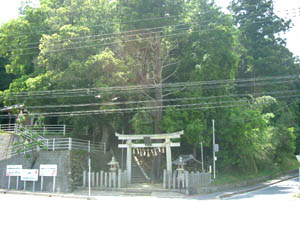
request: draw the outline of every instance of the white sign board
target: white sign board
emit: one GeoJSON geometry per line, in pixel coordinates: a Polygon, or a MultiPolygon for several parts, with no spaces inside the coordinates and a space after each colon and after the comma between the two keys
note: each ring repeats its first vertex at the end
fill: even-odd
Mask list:
{"type": "Polygon", "coordinates": [[[42,165],[41,163],[40,168],[40,176],[57,176],[57,165],[42,165]]]}
{"type": "Polygon", "coordinates": [[[215,152],[219,152],[219,145],[218,144],[214,144],[214,150],[215,152]]]}
{"type": "Polygon", "coordinates": [[[21,173],[21,180],[24,181],[38,181],[38,169],[23,169],[21,173]]]}
{"type": "Polygon", "coordinates": [[[6,172],[6,176],[21,176],[22,166],[23,165],[7,165],[6,172]]]}

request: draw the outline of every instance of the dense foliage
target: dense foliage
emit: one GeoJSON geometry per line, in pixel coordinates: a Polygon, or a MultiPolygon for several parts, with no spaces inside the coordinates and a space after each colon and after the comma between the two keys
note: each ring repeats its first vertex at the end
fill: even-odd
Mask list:
{"type": "MultiPolygon", "coordinates": [[[[30,113],[46,123],[64,123],[72,125],[75,135],[88,135],[89,139],[106,141],[114,149],[116,141],[113,133],[161,133],[185,130],[180,153],[193,154],[199,159],[200,142],[204,142],[206,165],[211,164],[212,134],[212,119],[216,120],[216,142],[221,146],[218,155],[218,170],[227,172],[258,173],[260,170],[289,167],[295,154],[300,152],[299,85],[300,68],[298,59],[285,47],[285,41],[279,35],[289,30],[292,21],[286,21],[275,14],[272,0],[233,0],[230,8],[231,14],[226,14],[210,0],[133,0],[129,1],[93,0],[41,0],[40,8],[32,8],[29,1],[22,8],[22,15],[18,19],[7,22],[0,27],[0,99],[4,105],[24,104],[30,113]],[[37,91],[47,91],[39,95],[33,94],[37,91]],[[16,94],[21,92],[27,92],[26,96],[16,94]]],[[[159,167],[162,161],[155,160],[154,166],[159,167]]]]}

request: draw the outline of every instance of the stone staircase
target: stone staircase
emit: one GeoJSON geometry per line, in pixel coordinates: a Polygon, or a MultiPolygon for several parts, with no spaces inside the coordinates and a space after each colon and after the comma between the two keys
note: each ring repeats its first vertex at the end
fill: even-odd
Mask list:
{"type": "Polygon", "coordinates": [[[142,169],[138,164],[137,160],[134,157],[132,160],[132,175],[131,182],[134,183],[149,183],[150,181],[150,177],[149,179],[145,173],[143,173],[142,169]]]}

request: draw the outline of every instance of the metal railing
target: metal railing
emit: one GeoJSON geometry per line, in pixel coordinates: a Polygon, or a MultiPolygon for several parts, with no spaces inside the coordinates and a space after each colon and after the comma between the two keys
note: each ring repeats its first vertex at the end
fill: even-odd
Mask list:
{"type": "Polygon", "coordinates": [[[19,124],[0,124],[0,129],[5,131],[8,132],[14,133],[17,135],[22,137],[29,142],[39,144],[42,148],[47,146],[47,139],[35,132],[31,130],[30,130],[23,126],[19,124]]]}
{"type": "Polygon", "coordinates": [[[54,151],[73,150],[87,150],[88,152],[89,148],[91,151],[100,151],[105,153],[106,151],[106,144],[102,142],[97,143],[86,140],[71,138],[51,138],[53,139],[48,139],[47,144],[47,149],[50,151],[54,151]]]}
{"type": "Polygon", "coordinates": [[[52,151],[81,150],[95,152],[95,151],[102,152],[106,153],[106,143],[100,142],[97,143],[86,140],[71,138],[55,138],[47,139],[40,135],[36,132],[21,125],[17,124],[0,124],[0,129],[9,132],[14,133],[19,136],[23,137],[25,139],[24,143],[16,145],[10,146],[6,152],[0,153],[0,160],[9,157],[19,154],[25,154],[29,152],[36,151],[45,150],[52,151]]]}
{"type": "Polygon", "coordinates": [[[42,126],[38,125],[26,125],[25,128],[29,129],[39,134],[44,136],[49,135],[47,136],[52,136],[56,135],[65,136],[71,131],[71,127],[64,125],[46,125],[42,126]]]}
{"type": "Polygon", "coordinates": [[[38,146],[33,145],[30,147],[26,146],[23,142],[22,144],[14,145],[10,146],[6,152],[1,152],[0,155],[0,160],[9,159],[9,158],[17,155],[24,154],[24,155],[33,151],[36,151],[37,147],[38,146]]]}

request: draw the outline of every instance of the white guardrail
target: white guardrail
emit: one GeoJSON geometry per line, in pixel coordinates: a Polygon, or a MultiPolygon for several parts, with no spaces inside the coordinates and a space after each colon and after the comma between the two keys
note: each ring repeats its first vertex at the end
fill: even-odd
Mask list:
{"type": "Polygon", "coordinates": [[[20,154],[25,154],[34,151],[46,150],[51,151],[79,150],[95,152],[95,151],[102,152],[106,153],[106,143],[101,142],[97,143],[86,140],[71,138],[53,138],[49,139],[45,138],[38,133],[21,125],[17,124],[0,124],[0,129],[5,131],[14,133],[24,138],[25,139],[24,143],[19,144],[15,145],[9,147],[8,151],[0,153],[0,160],[9,157],[20,154]]]}
{"type": "Polygon", "coordinates": [[[32,125],[25,125],[25,128],[29,129],[39,134],[44,136],[48,135],[52,135],[52,136],[56,135],[67,136],[65,135],[71,131],[71,129],[68,125],[68,127],[65,125],[46,125],[42,126],[32,125]]]}
{"type": "Polygon", "coordinates": [[[49,135],[50,136],[54,136],[56,135],[61,136],[65,136],[73,129],[69,126],[63,125],[25,125],[25,127],[21,125],[17,124],[0,124],[0,129],[10,132],[14,132],[16,128],[21,127],[23,127],[31,131],[43,136],[49,135]]]}

